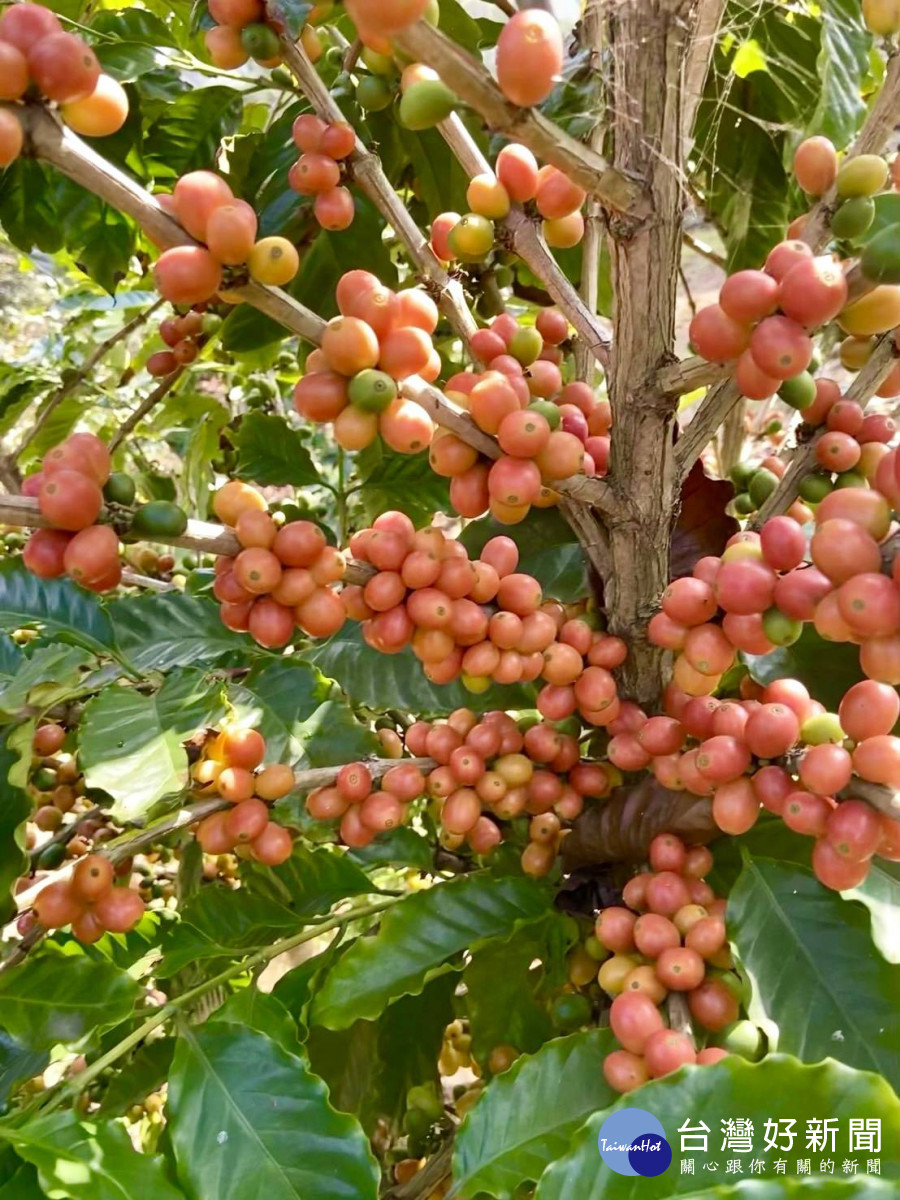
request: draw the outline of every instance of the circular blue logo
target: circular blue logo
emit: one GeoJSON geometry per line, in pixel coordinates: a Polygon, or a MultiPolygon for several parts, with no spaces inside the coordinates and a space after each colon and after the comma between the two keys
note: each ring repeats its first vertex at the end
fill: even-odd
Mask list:
{"type": "Polygon", "coordinates": [[[651,1114],[639,1108],[625,1108],[614,1113],[604,1121],[598,1136],[598,1146],[603,1162],[619,1175],[652,1177],[660,1175],[668,1169],[672,1160],[672,1150],[665,1136],[665,1131],[660,1121],[651,1114]]]}

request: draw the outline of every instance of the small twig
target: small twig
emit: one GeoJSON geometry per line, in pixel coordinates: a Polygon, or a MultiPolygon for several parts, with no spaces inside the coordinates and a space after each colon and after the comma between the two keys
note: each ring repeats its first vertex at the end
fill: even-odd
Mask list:
{"type": "MultiPolygon", "coordinates": [[[[526,215],[519,205],[513,205],[512,210],[502,223],[512,236],[514,250],[541,282],[549,295],[577,331],[580,345],[589,349],[592,356],[605,367],[609,360],[610,324],[597,317],[584,302],[557,263],[541,234],[538,225],[526,215]]],[[[451,114],[437,128],[469,178],[484,173],[492,173],[492,168],[457,114],[451,114]]]]}
{"type": "MultiPolygon", "coordinates": [[[[168,835],[190,826],[215,813],[230,808],[230,802],[216,796],[184,807],[140,830],[127,832],[92,852],[100,855],[115,864],[131,857],[168,835]]],[[[70,878],[80,858],[73,858],[62,867],[18,894],[15,898],[19,913],[29,908],[40,891],[50,883],[70,878]]],[[[295,772],[295,789],[310,790],[332,784],[342,766],[338,765],[333,767],[317,768],[295,772]]],[[[0,975],[21,962],[27,954],[48,932],[40,926],[28,932],[8,956],[0,964],[0,975]]],[[[385,759],[376,758],[365,760],[373,778],[377,780],[401,761],[430,771],[436,764],[431,758],[385,759]]],[[[92,815],[96,815],[101,811],[95,808],[92,815]]],[[[82,820],[87,820],[91,814],[86,814],[82,820]]]]}
{"type": "Polygon", "coordinates": [[[730,412],[720,428],[717,449],[717,456],[720,474],[723,478],[727,477],[729,471],[739,460],[745,434],[745,420],[746,400],[742,397],[730,412]]]}
{"type": "Polygon", "coordinates": [[[148,1035],[196,998],[240,975],[249,973],[283,953],[353,921],[378,914],[398,903],[402,897],[391,896],[382,898],[347,910],[300,932],[284,938],[232,964],[213,977],[169,1000],[123,1039],[95,1060],[52,1095],[40,1109],[41,1115],[47,1115],[67,1100],[73,1099],[127,1052],[144,1041],[148,1035]]]}
{"type": "Polygon", "coordinates": [[[643,187],[620,171],[608,166],[601,157],[546,118],[537,110],[517,107],[506,99],[483,64],[446,36],[422,20],[396,35],[395,43],[416,60],[431,66],[460,99],[478,112],[490,127],[522,143],[545,162],[555,165],[576,183],[617,213],[640,219],[650,214],[650,200],[643,187]]]}
{"type": "Polygon", "coordinates": [[[420,1197],[430,1196],[442,1181],[450,1177],[453,1148],[453,1143],[451,1138],[437,1152],[429,1156],[424,1167],[405,1183],[395,1185],[382,1194],[382,1200],[416,1200],[420,1197]]]}
{"type": "MultiPolygon", "coordinates": [[[[603,221],[602,207],[597,197],[591,196],[586,203],[584,236],[582,242],[582,270],[579,292],[589,314],[596,315],[598,308],[600,262],[603,221]]],[[[580,40],[583,47],[588,51],[592,78],[599,80],[603,38],[602,0],[587,0],[580,25],[580,40]]],[[[575,345],[576,376],[589,383],[593,382],[593,355],[591,346],[580,338],[575,345]]],[[[598,120],[588,137],[588,146],[599,155],[603,145],[603,129],[598,120]]]]}
{"type": "Polygon", "coordinates": [[[669,993],[666,1002],[666,1010],[670,1029],[684,1033],[694,1041],[694,1034],[691,1016],[686,997],[683,992],[675,991],[669,993]]]}
{"type": "MultiPolygon", "coordinates": [[[[377,156],[371,153],[357,136],[356,147],[349,159],[354,179],[404,243],[411,260],[419,272],[434,283],[440,292],[439,305],[458,335],[468,342],[478,326],[468,309],[461,284],[450,277],[433,252],[428,240],[412,218],[407,208],[390,183],[377,156]]],[[[344,116],[307,55],[301,43],[295,42],[285,33],[280,36],[282,57],[318,116],[328,122],[345,122],[344,116]]],[[[278,3],[271,3],[269,7],[277,12],[278,3]]]]}
{"type": "Polygon", "coordinates": [[[698,356],[692,356],[681,361],[671,363],[661,369],[658,376],[658,383],[664,394],[675,397],[683,395],[703,387],[708,387],[730,381],[733,373],[733,367],[710,362],[698,356]]]}
{"type": "Polygon", "coordinates": [[[17,447],[10,451],[10,456],[13,461],[17,459],[31,442],[55,410],[91,373],[100,360],[119,342],[127,337],[149,319],[165,301],[159,298],[128,321],[97,346],[80,367],[71,372],[67,380],[56,389],[30,427],[20,436],[17,447]]]}
{"type": "Polygon", "coordinates": [[[125,439],[157,404],[164,399],[183,375],[186,369],[184,365],[179,365],[172,373],[161,380],[157,385],[126,420],[121,425],[109,443],[109,451],[112,456],[125,439]]]}
{"type": "Polygon", "coordinates": [[[138,587],[159,593],[163,593],[180,590],[174,583],[150,577],[125,569],[122,573],[122,585],[138,587]]]}
{"type": "Polygon", "coordinates": [[[362,43],[358,36],[348,46],[342,61],[342,71],[349,74],[353,69],[357,62],[362,49],[362,43]]]}
{"type": "Polygon", "coordinates": [[[682,236],[682,240],[687,247],[699,255],[722,269],[723,271],[727,269],[727,262],[725,257],[710,246],[696,238],[686,230],[682,236]]]}
{"type": "Polygon", "coordinates": [[[682,117],[683,157],[687,159],[687,151],[692,141],[694,124],[714,52],[718,33],[725,7],[725,0],[699,0],[694,17],[690,41],[682,78],[682,117]]]}
{"type": "Polygon", "coordinates": [[[682,285],[691,314],[692,318],[696,315],[697,309],[690,286],[682,266],[679,262],[678,271],[679,279],[682,285]]]}
{"type": "Polygon", "coordinates": [[[710,390],[701,402],[686,429],[681,432],[675,448],[676,467],[682,480],[687,477],[694,463],[704,448],[734,408],[743,397],[729,373],[729,377],[710,390]]]}

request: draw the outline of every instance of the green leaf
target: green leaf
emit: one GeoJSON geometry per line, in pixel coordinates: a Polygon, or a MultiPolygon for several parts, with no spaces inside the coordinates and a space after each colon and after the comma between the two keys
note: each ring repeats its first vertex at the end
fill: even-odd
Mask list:
{"type": "Polygon", "coordinates": [[[162,940],[163,958],[156,971],[162,977],[169,977],[192,962],[223,957],[237,957],[268,945],[298,928],[297,914],[275,900],[241,889],[236,892],[220,884],[211,884],[204,887],[183,906],[179,923],[168,931],[162,940]]]}
{"type": "Polygon", "coordinates": [[[449,483],[431,470],[427,454],[405,455],[392,451],[377,438],[370,446],[356,456],[354,477],[357,481],[354,493],[366,522],[371,523],[379,514],[389,510],[400,510],[407,514],[418,528],[428,524],[436,511],[447,511],[449,503],[449,483]]]}
{"type": "Polygon", "coordinates": [[[61,644],[37,646],[20,666],[13,680],[0,690],[0,713],[15,713],[30,700],[45,707],[55,704],[72,692],[74,683],[79,679],[79,670],[89,659],[89,654],[83,648],[61,644]],[[39,696],[31,695],[32,691],[38,689],[39,696]]]}
{"type": "Polygon", "coordinates": [[[817,63],[820,92],[819,105],[805,131],[809,134],[821,134],[831,139],[841,150],[849,144],[865,116],[866,107],[861,97],[863,86],[869,76],[869,54],[872,38],[866,29],[861,10],[854,0],[824,0],[820,25],[821,47],[817,63]]]}
{"type": "Polygon", "coordinates": [[[446,1027],[453,1018],[452,996],[456,979],[451,974],[433,979],[419,996],[404,997],[391,1006],[375,1021],[357,1021],[346,1030],[334,1031],[318,1027],[311,1031],[307,1047],[311,1066],[328,1086],[333,1105],[340,1110],[357,1115],[364,1129],[371,1135],[379,1121],[387,1120],[395,1133],[399,1132],[401,1119],[406,1109],[406,1095],[410,1087],[423,1084],[438,1084],[436,1066],[446,1027]]]}
{"type": "Polygon", "coordinates": [[[871,933],[874,943],[887,961],[894,964],[900,964],[900,921],[896,918],[900,908],[900,871],[897,864],[876,857],[871,860],[866,878],[858,887],[841,893],[843,899],[860,901],[869,911],[871,922],[871,933]]]}
{"type": "Polygon", "coordinates": [[[113,1123],[79,1120],[71,1110],[35,1119],[18,1128],[4,1130],[3,1134],[13,1145],[20,1156],[37,1167],[41,1185],[49,1200],[168,1200],[184,1200],[183,1193],[169,1182],[162,1156],[140,1154],[136,1152],[123,1126],[113,1123]]]}
{"type": "Polygon", "coordinates": [[[60,220],[53,199],[49,170],[34,160],[23,156],[4,170],[0,178],[0,224],[14,245],[27,253],[36,248],[50,254],[60,251],[63,244],[64,222],[60,220]]]}
{"type": "Polygon", "coordinates": [[[348,857],[364,867],[379,865],[396,865],[413,867],[422,870],[432,869],[434,858],[433,847],[428,839],[407,826],[401,826],[380,835],[367,846],[350,850],[348,857]]]}
{"type": "Polygon", "coordinates": [[[145,169],[157,178],[176,178],[194,169],[207,169],[215,162],[222,138],[237,132],[240,125],[242,102],[239,94],[229,87],[215,86],[183,91],[173,97],[147,131],[141,146],[145,169]]]}
{"type": "Polygon", "coordinates": [[[418,995],[434,973],[452,969],[448,960],[485,939],[508,936],[523,922],[535,919],[548,911],[549,895],[545,888],[529,879],[512,877],[498,879],[484,873],[455,879],[405,898],[383,915],[377,935],[357,940],[328,975],[312,1006],[312,1022],[334,1029],[344,1028],[355,1020],[375,1018],[386,1005],[406,994],[418,995]]]}
{"type": "Polygon", "coordinates": [[[742,655],[754,679],[764,684],[786,677],[798,679],[812,690],[816,697],[830,711],[837,711],[841,698],[850,687],[864,678],[859,663],[859,648],[851,644],[826,642],[809,623],[804,628],[799,640],[790,647],[778,647],[765,656],[742,655]],[[828,655],[828,672],[822,671],[823,655],[828,655]]]}
{"type": "Polygon", "coordinates": [[[273,761],[287,761],[299,768],[330,766],[366,757],[377,752],[379,744],[373,734],[356,720],[352,710],[335,687],[308,663],[293,657],[266,661],[251,671],[242,684],[232,687],[229,694],[239,722],[257,728],[267,740],[267,756],[273,761]]]}
{"type": "Polygon", "coordinates": [[[24,1163],[10,1148],[5,1151],[0,1148],[0,1200],[44,1200],[45,1194],[39,1186],[37,1171],[31,1163],[24,1163]]]}
{"type": "Polygon", "coordinates": [[[0,628],[13,630],[26,625],[40,624],[59,638],[101,654],[115,647],[112,626],[96,596],[80,588],[67,578],[40,579],[28,572],[19,559],[0,564],[0,628]]]}
{"type": "MultiPolygon", "coordinates": [[[[541,1178],[535,1200],[666,1200],[670,1197],[730,1197],[723,1159],[734,1157],[733,1153],[721,1153],[723,1122],[739,1118],[752,1120],[754,1150],[764,1166],[746,1195],[780,1199],[782,1194],[771,1185],[783,1177],[775,1174],[776,1159],[811,1158],[812,1192],[818,1197],[834,1177],[818,1169],[823,1157],[841,1160],[847,1154],[849,1119],[881,1119],[882,1147],[895,1146],[900,1135],[900,1102],[883,1080],[871,1073],[854,1070],[831,1060],[812,1066],[780,1053],[753,1065],[735,1054],[711,1066],[687,1067],[626,1094],[614,1105],[595,1114],[578,1131],[567,1154],[550,1166],[541,1178]],[[607,1117],[625,1108],[642,1110],[660,1120],[674,1155],[670,1168],[658,1177],[619,1175],[603,1162],[598,1152],[598,1135],[607,1117]],[[834,1153],[813,1154],[805,1149],[808,1119],[838,1121],[834,1153]],[[790,1154],[774,1149],[761,1154],[765,1121],[793,1121],[794,1143],[790,1154]],[[680,1125],[698,1126],[702,1120],[708,1130],[708,1151],[680,1150],[680,1125]],[[694,1158],[700,1169],[694,1174],[681,1173],[681,1161],[694,1158]],[[709,1175],[703,1168],[718,1161],[718,1169],[709,1175]]],[[[898,1171],[897,1161],[883,1157],[882,1173],[894,1178],[898,1171]]],[[[782,1137],[775,1142],[776,1147],[786,1145],[782,1137]]]]}
{"type": "Polygon", "coordinates": [[[127,275],[137,239],[134,225],[109,205],[99,205],[93,221],[83,230],[74,256],[77,266],[109,293],[114,294],[117,286],[127,275]]]}
{"type": "Polygon", "coordinates": [[[611,1032],[607,1029],[581,1032],[546,1043],[537,1053],[520,1057],[507,1071],[492,1080],[459,1129],[454,1153],[453,1176],[461,1200],[483,1193],[500,1198],[511,1197],[522,1183],[538,1180],[547,1166],[566,1153],[576,1130],[590,1115],[614,1102],[615,1094],[603,1078],[602,1066],[605,1056],[618,1046],[611,1032]],[[553,1103],[535,1103],[536,1098],[553,1096],[553,1103]]]}
{"type": "Polygon", "coordinates": [[[313,663],[326,675],[336,680],[357,703],[377,710],[398,709],[419,714],[441,713],[465,706],[480,711],[498,709],[534,707],[534,691],[524,686],[491,686],[487,692],[474,696],[459,683],[435,686],[424,676],[421,664],[408,647],[398,654],[384,655],[365,644],[358,622],[347,622],[344,627],[329,639],[303,652],[304,659],[313,663]]]}
{"type": "Polygon", "coordinates": [[[56,1043],[74,1043],[93,1030],[113,1025],[125,1019],[132,1011],[139,989],[126,972],[105,963],[91,961],[84,957],[64,959],[57,955],[45,954],[27,960],[16,968],[0,975],[0,1004],[4,1026],[10,1034],[34,1048],[48,1047],[56,1043]]]}
{"type": "Polygon", "coordinates": [[[499,945],[495,940],[472,954],[463,974],[472,1043],[472,1052],[477,1061],[486,1061],[492,1048],[501,1043],[513,1045],[520,1052],[532,1054],[554,1034],[546,997],[540,994],[549,974],[563,957],[572,940],[566,932],[571,923],[563,914],[554,911],[540,921],[533,922],[517,930],[511,938],[499,945]]]}
{"type": "Polygon", "coordinates": [[[232,994],[212,1015],[211,1020],[219,1024],[229,1024],[254,1030],[271,1038],[289,1054],[301,1054],[297,1023],[280,1000],[270,993],[261,992],[253,982],[232,994]]]}
{"type": "Polygon", "coordinates": [[[310,849],[297,840],[294,845],[291,857],[279,866],[271,868],[247,861],[241,873],[248,892],[282,905],[297,917],[325,913],[338,901],[353,896],[373,893],[378,890],[367,876],[347,855],[336,848],[326,847],[310,849]]]}
{"type": "Polygon", "coordinates": [[[102,1118],[122,1115],[132,1106],[142,1102],[149,1095],[158,1090],[168,1078],[175,1047],[176,1038],[167,1036],[147,1041],[136,1052],[123,1068],[114,1075],[104,1095],[98,1114],[102,1118]]]}
{"type": "MultiPolygon", "coordinates": [[[[514,538],[520,555],[517,569],[533,575],[540,582],[545,597],[571,603],[586,597],[588,593],[584,554],[570,527],[555,509],[532,509],[525,521],[515,527],[514,538]]],[[[510,536],[510,529],[488,516],[472,521],[466,528],[460,540],[466,545],[472,557],[476,557],[489,539],[501,535],[510,536]]]]}
{"type": "Polygon", "coordinates": [[[0,743],[0,921],[7,921],[15,913],[15,906],[11,898],[11,891],[19,877],[23,874],[28,861],[25,851],[25,824],[33,809],[29,795],[23,789],[10,782],[9,776],[19,759],[19,755],[9,744],[10,731],[6,730],[0,743]]]}
{"type": "Polygon", "coordinates": [[[256,1031],[240,1031],[214,1024],[184,1033],[180,1039],[169,1083],[169,1124],[180,1176],[196,1200],[246,1200],[250,1196],[266,1196],[268,1200],[376,1200],[379,1172],[363,1132],[355,1120],[332,1109],[325,1085],[298,1056],[288,1054],[275,1041],[256,1031]]]}
{"type": "Polygon", "coordinates": [[[262,486],[288,486],[301,487],[320,482],[319,474],[301,435],[289,425],[284,418],[252,410],[242,418],[234,443],[239,455],[236,473],[239,478],[252,481],[262,486]]]}
{"type": "Polygon", "coordinates": [[[49,1060],[47,1051],[36,1050],[8,1034],[4,1029],[0,1028],[0,1112],[5,1111],[11,1091],[23,1081],[44,1070],[49,1060]]]}
{"type": "Polygon", "coordinates": [[[743,872],[728,899],[727,926],[743,970],[754,983],[750,1019],[773,1021],[778,1028],[777,1049],[812,1062],[830,1055],[856,1067],[878,1071],[896,1086],[900,1081],[900,1060],[894,1026],[896,998],[900,987],[900,971],[872,953],[867,914],[819,884],[810,871],[748,856],[743,872]]]}
{"type": "Polygon", "coordinates": [[[182,742],[201,728],[215,724],[225,712],[219,689],[212,687],[203,672],[184,669],[169,676],[157,694],[149,695],[116,685],[109,686],[86,705],[79,732],[80,760],[88,786],[105,790],[116,801],[111,811],[114,820],[131,822],[141,820],[158,800],[182,791],[188,783],[188,758],[182,742]]]}
{"type": "Polygon", "coordinates": [[[213,661],[232,651],[247,653],[248,643],[244,636],[229,630],[222,624],[216,603],[212,599],[181,593],[166,593],[124,598],[112,602],[108,609],[118,644],[131,663],[141,671],[159,670],[166,671],[173,667],[213,661]]]}

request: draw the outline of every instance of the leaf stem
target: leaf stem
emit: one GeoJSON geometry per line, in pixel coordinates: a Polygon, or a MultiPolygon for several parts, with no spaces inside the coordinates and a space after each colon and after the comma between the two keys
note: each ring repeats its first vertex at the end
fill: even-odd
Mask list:
{"type": "Polygon", "coordinates": [[[154,1030],[196,998],[240,975],[253,970],[288,950],[312,940],[327,931],[341,927],[352,921],[380,913],[398,902],[401,897],[389,897],[350,909],[308,929],[280,940],[229,966],[215,976],[193,987],[167,1003],[108,1051],[93,1062],[47,1101],[40,1109],[41,1115],[48,1115],[66,1101],[75,1097],[127,1052],[138,1045],[154,1030]]]}

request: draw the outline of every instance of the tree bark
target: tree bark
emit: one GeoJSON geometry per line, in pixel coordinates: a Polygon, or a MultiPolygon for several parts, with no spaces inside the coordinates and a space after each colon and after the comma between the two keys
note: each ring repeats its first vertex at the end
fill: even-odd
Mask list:
{"type": "Polygon", "coordinates": [[[670,539],[677,508],[677,476],[673,452],[676,405],[658,384],[658,373],[673,357],[677,276],[682,233],[683,194],[681,184],[682,143],[681,78],[688,28],[685,18],[689,5],[679,0],[625,0],[609,10],[609,38],[613,56],[614,166],[623,176],[640,179],[651,197],[651,213],[637,230],[610,215],[609,240],[614,297],[614,353],[608,380],[614,427],[611,473],[625,515],[612,514],[608,520],[611,569],[607,597],[610,631],[626,639],[632,649],[622,671],[623,693],[641,703],[652,704],[662,691],[664,654],[646,640],[646,625],[668,581],[670,539]]]}

